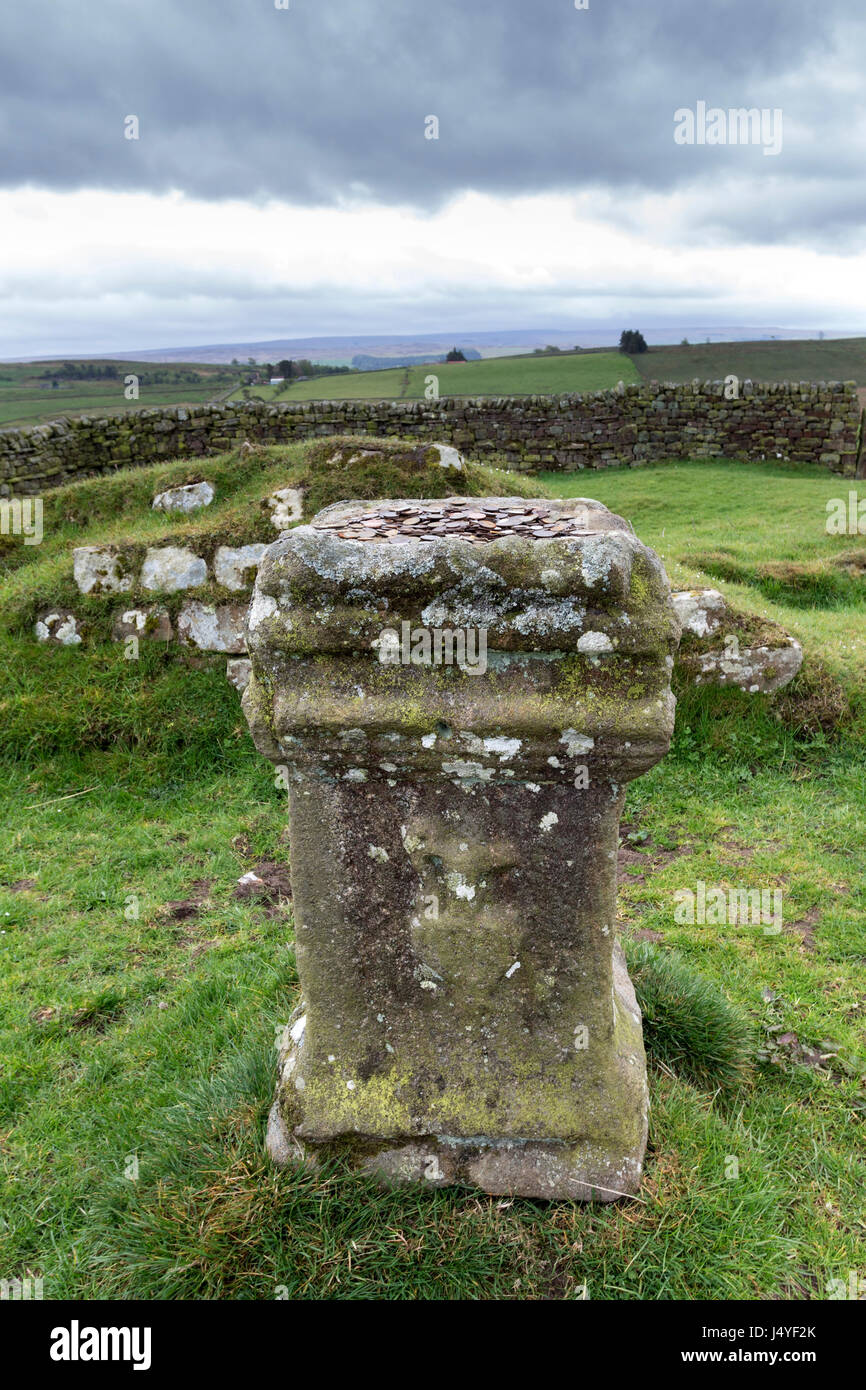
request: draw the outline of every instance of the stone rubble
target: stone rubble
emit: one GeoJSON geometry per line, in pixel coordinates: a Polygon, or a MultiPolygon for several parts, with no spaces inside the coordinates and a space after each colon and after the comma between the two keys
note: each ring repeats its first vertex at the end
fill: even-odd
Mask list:
{"type": "Polygon", "coordinates": [[[682,626],[684,638],[716,638],[718,645],[708,650],[695,649],[685,640],[678,655],[678,666],[696,685],[711,684],[722,686],[734,685],[751,694],[771,694],[789,684],[801,669],[804,652],[800,643],[775,624],[765,623],[765,628],[776,633],[774,640],[754,643],[746,640],[740,631],[743,619],[732,611],[721,593],[714,589],[680,591],[673,594],[674,605],[682,626]]]}
{"type": "Polygon", "coordinates": [[[242,654],[245,650],[245,630],[246,606],[241,604],[227,605],[213,605],[190,600],[181,610],[177,619],[177,630],[180,641],[186,645],[192,645],[203,651],[242,654]]]}
{"type": "Polygon", "coordinates": [[[187,548],[170,546],[147,549],[140,577],[141,588],[152,591],[172,592],[201,585],[207,581],[208,569],[206,561],[187,548]]]}
{"type": "Polygon", "coordinates": [[[113,547],[90,546],[76,547],[73,551],[73,571],[75,583],[82,594],[88,594],[92,592],[122,592],[133,588],[134,576],[122,567],[122,557],[113,547]]]}
{"type": "Polygon", "coordinates": [[[116,615],[111,629],[114,640],[121,641],[131,636],[147,638],[166,642],[171,640],[174,634],[169,614],[164,608],[135,608],[123,611],[116,615]]]}
{"type": "Polygon", "coordinates": [[[173,512],[186,514],[211,504],[216,494],[214,486],[210,482],[203,481],[166,490],[155,495],[152,504],[152,509],[169,513],[173,512]]]}
{"type": "Polygon", "coordinates": [[[253,543],[238,547],[219,546],[214,556],[214,575],[216,582],[233,591],[248,590],[253,582],[258,565],[267,547],[264,543],[253,543]]]}
{"type": "Polygon", "coordinates": [[[77,620],[69,611],[49,611],[41,616],[34,625],[34,634],[38,642],[52,642],[65,646],[77,646],[81,644],[82,638],[78,631],[77,620]]]}

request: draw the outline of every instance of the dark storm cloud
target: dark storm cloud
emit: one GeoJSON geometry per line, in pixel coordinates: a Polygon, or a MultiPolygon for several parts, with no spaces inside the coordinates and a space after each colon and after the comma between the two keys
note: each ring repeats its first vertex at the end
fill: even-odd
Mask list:
{"type": "MultiPolygon", "coordinates": [[[[781,240],[827,222],[821,187],[831,188],[833,220],[849,229],[863,221],[862,200],[842,191],[849,177],[861,184],[863,151],[854,143],[851,100],[866,54],[853,0],[656,0],[590,0],[589,11],[577,11],[572,0],[289,0],[289,10],[277,10],[272,0],[66,0],[45,5],[6,5],[0,25],[0,182],[68,189],[83,187],[159,191],[177,188],[198,198],[278,198],[305,204],[332,204],[357,197],[431,207],[468,188],[502,194],[595,188],[617,191],[625,206],[635,193],[693,187],[717,175],[774,180],[772,199],[750,203],[749,231],[758,239],[781,240]],[[774,159],[757,148],[682,148],[673,144],[673,111],[700,101],[719,106],[783,107],[785,124],[784,152],[774,159]],[[123,120],[132,113],[140,119],[140,140],[124,140],[123,120]],[[424,140],[424,117],[439,117],[440,139],[424,140]]],[[[709,223],[742,235],[735,209],[720,205],[703,213],[709,223]]]]}

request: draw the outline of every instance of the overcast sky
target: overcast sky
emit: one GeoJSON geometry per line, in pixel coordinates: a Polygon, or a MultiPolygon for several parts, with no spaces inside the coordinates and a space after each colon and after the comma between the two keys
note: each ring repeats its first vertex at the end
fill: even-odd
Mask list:
{"type": "Polygon", "coordinates": [[[287,0],[124,0],[45,0],[2,7],[0,37],[0,355],[102,351],[317,335],[621,324],[756,324],[866,331],[866,8],[861,0],[595,0],[579,11],[572,0],[287,0]],[[768,125],[755,144],[701,143],[677,144],[675,114],[699,108],[765,108],[768,125]]]}

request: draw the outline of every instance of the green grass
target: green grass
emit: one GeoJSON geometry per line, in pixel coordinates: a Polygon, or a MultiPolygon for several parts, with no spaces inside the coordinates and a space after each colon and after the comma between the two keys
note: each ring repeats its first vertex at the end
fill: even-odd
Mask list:
{"type": "Polygon", "coordinates": [[[592,495],[631,521],[638,535],[661,555],[675,587],[719,587],[745,610],[780,623],[803,643],[807,668],[811,658],[824,664],[861,694],[866,692],[866,597],[861,581],[839,582],[846,601],[833,608],[803,605],[793,585],[759,583],[758,569],[769,562],[827,565],[837,557],[866,548],[863,538],[826,534],[827,501],[847,495],[849,483],[815,465],[706,461],[657,464],[634,469],[610,469],[567,475],[545,472],[538,476],[556,496],[592,495]],[[728,582],[722,579],[719,556],[729,561],[728,582]],[[701,568],[700,556],[710,559],[710,569],[701,568]]]}
{"type": "Polygon", "coordinates": [[[719,988],[696,972],[678,953],[642,940],[631,946],[628,963],[642,1015],[645,1046],[650,1055],[699,1087],[733,1088],[748,1079],[756,1050],[753,1030],[746,1015],[733,1008],[719,988]]]}
{"type": "Polygon", "coordinates": [[[616,352],[585,354],[566,354],[548,357],[509,356],[462,363],[434,364],[318,378],[294,384],[284,391],[273,387],[253,388],[252,394],[260,398],[287,402],[330,399],[424,399],[426,379],[433,374],[437,377],[440,396],[491,396],[526,394],[558,394],[570,392],[588,392],[613,387],[620,381],[635,382],[640,379],[631,359],[616,352]]]}
{"type": "Polygon", "coordinates": [[[43,378],[43,373],[50,372],[54,364],[43,362],[28,364],[0,364],[0,429],[34,425],[66,415],[95,414],[102,416],[138,409],[205,403],[222,396],[238,378],[238,372],[226,366],[207,364],[128,362],[117,361],[118,378],[111,380],[66,380],[61,376],[43,378]],[[154,373],[173,373],[194,371],[199,380],[192,382],[151,382],[148,377],[154,373]],[[124,394],[124,379],[129,373],[140,376],[140,394],[138,400],[126,401],[124,394]],[[60,383],[57,389],[52,389],[51,382],[54,378],[60,383]]]}
{"type": "MultiPolygon", "coordinates": [[[[491,1198],[461,1190],[383,1192],[341,1168],[276,1172],[265,1161],[262,1136],[275,1081],[274,1036],[297,997],[290,904],[235,899],[236,877],[262,861],[286,861],[286,798],[252,745],[223,661],[146,650],[135,664],[108,643],[80,651],[42,649],[9,625],[1,632],[0,927],[0,1271],[44,1276],[46,1298],[579,1299],[627,1300],[825,1298],[827,1281],[864,1268],[863,1075],[866,743],[861,723],[812,736],[769,702],[731,691],[682,696],[672,754],[628,790],[619,919],[645,1007],[669,1001],[661,1034],[651,1023],[651,1144],[640,1199],[602,1207],[491,1198]],[[782,887],[784,928],[776,937],[747,926],[683,926],[674,919],[674,894],[701,879],[709,884],[782,887]],[[695,976],[756,1063],[720,1091],[718,1059],[696,1070],[695,976]]],[[[726,546],[745,564],[813,559],[838,543],[823,535],[823,500],[838,482],[815,470],[712,462],[548,479],[557,492],[601,496],[662,551],[676,579],[698,578],[681,557],[726,546]]],[[[70,488],[53,554],[9,569],[0,586],[0,606],[44,565],[61,565],[64,546],[128,527],[143,535],[166,522],[141,511],[165,465],[70,488]]],[[[783,608],[752,585],[718,583],[752,609],[800,626],[809,659],[825,666],[850,703],[862,685],[862,610],[783,608]]],[[[272,450],[260,458],[224,459],[224,525],[275,477],[272,450]]]]}
{"type": "Polygon", "coordinates": [[[866,385],[866,337],[834,340],[787,340],[760,342],[740,342],[651,347],[647,353],[636,355],[633,360],[641,377],[648,380],[686,382],[693,380],[720,380],[730,374],[756,381],[854,381],[861,386],[866,385]]]}

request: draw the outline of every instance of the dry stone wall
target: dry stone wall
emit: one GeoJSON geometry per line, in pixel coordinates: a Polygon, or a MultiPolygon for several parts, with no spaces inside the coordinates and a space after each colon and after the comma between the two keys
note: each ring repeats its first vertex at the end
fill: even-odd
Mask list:
{"type": "Polygon", "coordinates": [[[725,399],[722,383],[680,385],[640,384],[584,395],[477,398],[450,397],[435,401],[328,401],[292,404],[247,402],[142,410],[107,418],[65,418],[32,428],[0,431],[0,494],[30,494],[115,469],[226,451],[244,441],[274,443],[345,433],[444,440],[481,460],[495,454],[519,470],[570,470],[639,463],[675,457],[779,458],[819,463],[845,476],[857,476],[861,412],[854,383],[743,384],[737,399],[725,399]]]}

